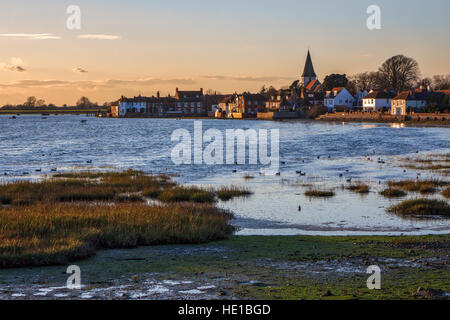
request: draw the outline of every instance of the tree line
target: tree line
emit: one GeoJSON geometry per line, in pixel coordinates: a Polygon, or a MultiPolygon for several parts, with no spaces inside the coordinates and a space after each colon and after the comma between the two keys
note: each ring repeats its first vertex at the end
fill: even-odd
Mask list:
{"type": "MultiPolygon", "coordinates": [[[[420,68],[418,63],[415,59],[401,55],[397,55],[388,59],[375,71],[362,72],[349,77],[345,74],[330,74],[325,77],[321,87],[323,91],[329,91],[336,87],[345,87],[351,92],[355,93],[359,91],[381,90],[398,92],[415,89],[420,85],[428,86],[429,85],[435,90],[445,90],[450,89],[450,75],[436,75],[431,78],[421,78],[420,68]]],[[[277,94],[277,89],[272,86],[269,87],[263,86],[259,92],[269,97],[277,94]]],[[[299,85],[301,81],[297,80],[291,84],[290,89],[296,90],[300,89],[299,85]]]]}
{"type": "MultiPolygon", "coordinates": [[[[53,108],[57,106],[53,104],[46,104],[45,99],[39,99],[34,96],[29,96],[24,103],[16,105],[7,105],[3,106],[4,109],[31,108],[53,108]]],[[[92,102],[87,96],[83,96],[79,99],[78,99],[74,107],[79,108],[97,108],[101,106],[96,102],[92,102]]],[[[107,107],[111,106],[112,102],[105,102],[102,107],[107,107]]],[[[71,107],[65,104],[62,107],[70,108],[71,107]]]]}

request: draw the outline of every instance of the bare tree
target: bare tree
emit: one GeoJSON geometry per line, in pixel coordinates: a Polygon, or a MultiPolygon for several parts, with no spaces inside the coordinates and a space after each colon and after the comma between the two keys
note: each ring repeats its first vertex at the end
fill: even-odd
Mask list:
{"type": "Polygon", "coordinates": [[[45,101],[44,99],[40,99],[36,101],[35,106],[38,107],[43,107],[47,105],[45,105],[45,101]]]}
{"type": "Polygon", "coordinates": [[[366,72],[362,73],[356,74],[350,77],[350,80],[351,84],[349,84],[357,90],[355,91],[363,91],[378,90],[383,89],[381,74],[378,72],[366,72]]]}
{"type": "Polygon", "coordinates": [[[90,107],[95,105],[86,97],[84,96],[82,97],[77,101],[76,106],[79,107],[90,107]]]}
{"type": "Polygon", "coordinates": [[[412,58],[407,57],[403,55],[397,55],[387,59],[379,69],[379,71],[382,77],[384,89],[393,90],[399,92],[404,90],[411,89],[418,81],[420,72],[418,62],[412,58]]]}
{"type": "Polygon", "coordinates": [[[36,97],[32,96],[30,96],[30,98],[29,96],[24,104],[25,107],[35,107],[36,105],[37,100],[36,97]]]}
{"type": "Polygon", "coordinates": [[[446,75],[434,75],[432,81],[432,86],[434,90],[446,90],[450,89],[450,75],[448,74],[446,75]]]}

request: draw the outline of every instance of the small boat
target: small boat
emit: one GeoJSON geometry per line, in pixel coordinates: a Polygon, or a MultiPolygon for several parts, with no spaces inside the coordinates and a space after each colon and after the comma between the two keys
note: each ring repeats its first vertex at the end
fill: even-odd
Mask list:
{"type": "Polygon", "coordinates": [[[81,123],[87,123],[87,120],[81,120],[81,123]]]}
{"type": "Polygon", "coordinates": [[[17,117],[15,116],[13,116],[9,119],[17,119],[17,117]]]}

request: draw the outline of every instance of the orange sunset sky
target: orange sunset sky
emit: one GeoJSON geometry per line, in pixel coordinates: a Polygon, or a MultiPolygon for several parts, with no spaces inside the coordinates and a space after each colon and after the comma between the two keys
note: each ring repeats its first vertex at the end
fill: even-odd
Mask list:
{"type": "Polygon", "coordinates": [[[82,94],[99,103],[116,100],[122,95],[154,95],[158,89],[164,94],[174,93],[176,87],[183,89],[212,89],[225,93],[259,90],[262,85],[279,87],[287,86],[300,77],[308,49],[310,48],[315,69],[320,79],[331,73],[344,73],[348,75],[366,71],[375,71],[387,58],[400,53],[416,59],[419,63],[423,77],[450,73],[450,20],[447,16],[450,6],[449,0],[436,0],[428,2],[411,0],[381,1],[352,0],[344,1],[245,0],[235,1],[178,0],[152,1],[135,0],[63,1],[59,0],[23,1],[2,1],[0,7],[0,105],[22,103],[30,95],[58,105],[73,104],[82,94]],[[366,28],[367,6],[377,4],[381,7],[382,29],[371,31],[366,28]],[[81,8],[81,30],[70,30],[66,27],[67,7],[73,3],[81,8]]]}

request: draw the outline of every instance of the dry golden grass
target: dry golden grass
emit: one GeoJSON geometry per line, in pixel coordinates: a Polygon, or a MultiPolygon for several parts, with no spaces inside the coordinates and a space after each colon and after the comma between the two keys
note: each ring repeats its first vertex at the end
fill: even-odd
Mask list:
{"type": "Polygon", "coordinates": [[[438,154],[434,155],[430,155],[425,157],[415,158],[406,158],[402,159],[403,163],[402,167],[416,170],[437,171],[444,171],[450,169],[450,158],[448,154],[438,154]]]}
{"type": "Polygon", "coordinates": [[[330,190],[319,190],[311,189],[305,192],[305,194],[306,196],[311,197],[332,197],[335,195],[334,191],[330,190]]]}
{"type": "Polygon", "coordinates": [[[393,181],[389,181],[388,184],[390,188],[397,188],[405,191],[418,192],[422,194],[431,194],[436,192],[438,187],[442,187],[448,185],[448,182],[441,180],[434,179],[436,180],[413,180],[393,181]]]}
{"type": "Polygon", "coordinates": [[[223,211],[210,204],[195,204],[189,203],[158,206],[150,206],[134,203],[116,205],[37,204],[33,206],[4,208],[0,208],[0,267],[12,267],[62,264],[94,255],[97,249],[106,248],[128,248],[143,245],[199,243],[223,239],[234,231],[234,227],[228,224],[231,214],[223,211]]]}
{"type": "Polygon", "coordinates": [[[392,188],[388,188],[380,192],[381,195],[385,197],[390,198],[403,197],[407,195],[403,190],[392,188]]]}
{"type": "Polygon", "coordinates": [[[235,186],[222,186],[214,191],[214,192],[219,199],[223,201],[227,201],[235,197],[239,197],[251,195],[253,193],[252,192],[245,188],[243,188],[235,186]]]}
{"type": "Polygon", "coordinates": [[[345,189],[349,190],[350,191],[362,194],[366,194],[370,192],[370,187],[366,184],[360,183],[356,183],[345,187],[345,189]]]}
{"type": "Polygon", "coordinates": [[[391,206],[388,210],[390,212],[404,216],[413,216],[415,217],[420,216],[424,217],[436,215],[446,217],[450,217],[450,207],[446,201],[431,199],[414,199],[412,200],[406,200],[396,205],[391,206]]]}
{"type": "MultiPolygon", "coordinates": [[[[0,185],[0,200],[2,204],[21,205],[29,205],[34,203],[77,202],[107,201],[124,200],[123,194],[136,194],[146,188],[156,187],[163,188],[168,188],[175,185],[168,177],[162,176],[150,176],[138,171],[129,170],[122,172],[109,172],[105,173],[83,172],[69,173],[59,174],[50,179],[37,182],[17,182],[0,185]]],[[[132,200],[137,201],[135,196],[132,200]]]]}
{"type": "Polygon", "coordinates": [[[76,172],[59,174],[47,180],[36,182],[16,182],[0,185],[0,256],[0,267],[31,266],[57,264],[91,256],[99,248],[124,248],[142,245],[188,243],[198,243],[221,239],[232,233],[235,228],[228,223],[232,215],[215,207],[216,198],[230,198],[250,193],[249,191],[235,187],[224,187],[218,190],[206,189],[193,186],[182,186],[175,183],[167,176],[149,176],[142,172],[129,170],[124,172],[76,172]],[[168,204],[149,206],[145,203],[143,197],[149,197],[168,204]]]}

